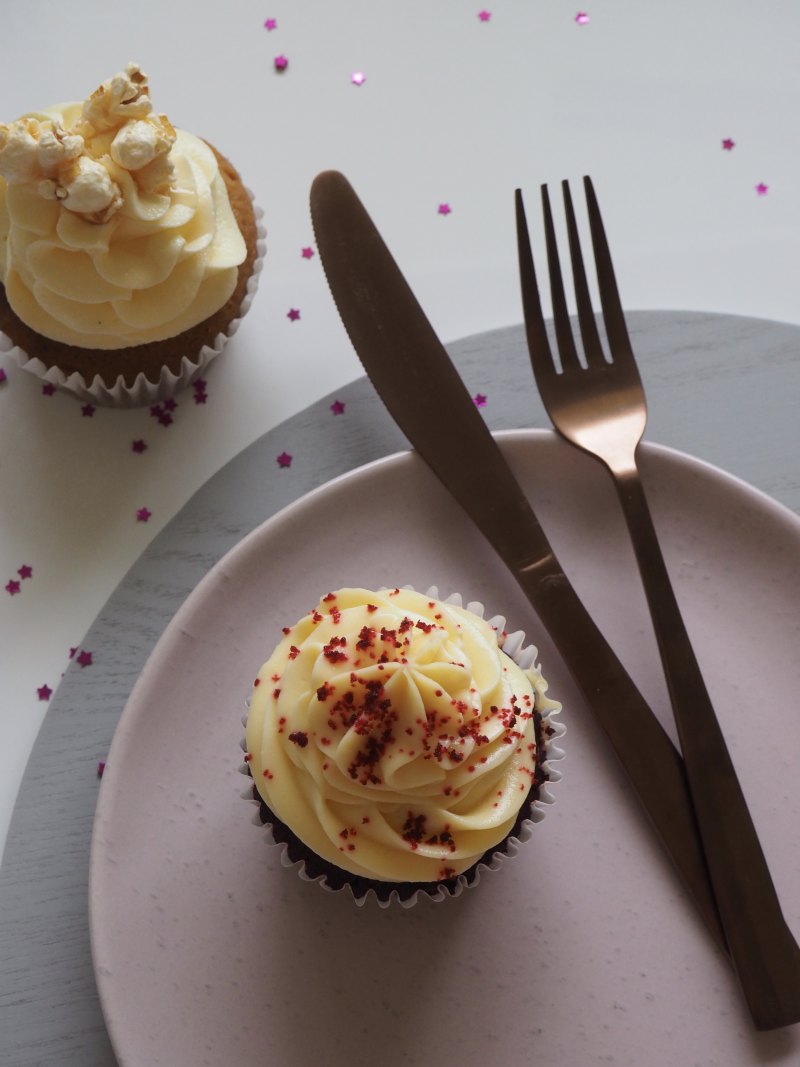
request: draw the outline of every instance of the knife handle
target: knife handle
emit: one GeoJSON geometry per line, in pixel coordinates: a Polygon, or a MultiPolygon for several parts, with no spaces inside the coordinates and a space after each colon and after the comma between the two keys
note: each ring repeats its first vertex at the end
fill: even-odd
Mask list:
{"type": "Polygon", "coordinates": [[[584,606],[553,555],[548,562],[512,569],[607,737],[628,778],[717,946],[726,953],[727,946],[710,882],[688,786],[684,762],[672,742],[584,606]]]}

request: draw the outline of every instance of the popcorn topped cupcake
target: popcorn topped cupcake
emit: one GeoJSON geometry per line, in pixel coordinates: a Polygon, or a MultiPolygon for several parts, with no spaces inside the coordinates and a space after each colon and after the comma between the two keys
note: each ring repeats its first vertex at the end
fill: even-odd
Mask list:
{"type": "Polygon", "coordinates": [[[102,402],[145,403],[178,390],[217,353],[249,303],[260,253],[255,209],[234,168],[213,147],[153,111],[146,75],[133,63],[104,83],[85,102],[61,105],[28,115],[0,129],[0,328],[22,351],[36,372],[102,402]]]}

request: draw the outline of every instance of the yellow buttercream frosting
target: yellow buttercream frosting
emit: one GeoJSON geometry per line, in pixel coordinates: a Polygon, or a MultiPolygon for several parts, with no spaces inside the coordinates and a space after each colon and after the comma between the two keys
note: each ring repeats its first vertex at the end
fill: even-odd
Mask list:
{"type": "Polygon", "coordinates": [[[214,314],[232,295],[246,251],[214,153],[200,138],[172,127],[166,118],[152,112],[146,78],[134,64],[102,85],[86,102],[61,105],[28,115],[8,126],[0,125],[0,278],[13,311],[32,329],[53,340],[90,349],[117,349],[174,337],[214,314]]]}
{"type": "Polygon", "coordinates": [[[545,697],[546,685],[537,668],[521,669],[501,648],[502,638],[484,619],[462,607],[408,590],[374,591],[349,587],[327,595],[311,612],[290,628],[259,672],[252,692],[246,730],[247,761],[256,787],[272,812],[318,856],[353,874],[380,881],[433,882],[460,874],[508,836],[531,789],[538,761],[533,712],[559,707],[545,697]]]}

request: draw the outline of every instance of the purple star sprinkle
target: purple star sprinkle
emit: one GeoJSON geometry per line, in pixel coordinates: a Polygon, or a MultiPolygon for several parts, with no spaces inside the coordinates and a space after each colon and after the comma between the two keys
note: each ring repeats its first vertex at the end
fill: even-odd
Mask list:
{"type": "Polygon", "coordinates": [[[340,415],[344,413],[345,409],[345,403],[337,400],[330,405],[330,409],[334,415],[340,415]]]}
{"type": "Polygon", "coordinates": [[[33,571],[31,565],[24,564],[19,568],[17,572],[21,579],[25,580],[32,577],[33,571]]]}
{"type": "Polygon", "coordinates": [[[488,22],[491,18],[491,13],[487,10],[483,10],[478,13],[478,17],[480,21],[484,22],[488,22]]]}
{"type": "Polygon", "coordinates": [[[106,763],[104,760],[100,760],[97,765],[97,777],[102,778],[106,767],[106,763]]]}
{"type": "Polygon", "coordinates": [[[354,85],[359,86],[363,85],[366,79],[365,74],[361,71],[354,71],[351,76],[351,81],[354,85]]]}
{"type": "Polygon", "coordinates": [[[93,664],[93,655],[91,652],[83,650],[77,655],[77,661],[81,668],[84,668],[93,664]]]}
{"type": "Polygon", "coordinates": [[[440,203],[438,207],[438,213],[441,215],[446,215],[450,214],[452,210],[449,203],[440,203]]]}
{"type": "Polygon", "coordinates": [[[164,402],[164,408],[166,411],[173,412],[177,408],[178,404],[172,397],[164,402]]]}
{"type": "Polygon", "coordinates": [[[158,404],[151,406],[150,411],[151,416],[157,419],[160,424],[164,426],[168,426],[174,421],[171,414],[169,414],[161,404],[158,404]]]}
{"type": "Polygon", "coordinates": [[[137,522],[148,522],[152,514],[152,512],[147,507],[143,507],[136,510],[136,518],[137,522]]]}
{"type": "Polygon", "coordinates": [[[82,406],[81,411],[82,417],[93,417],[96,409],[90,402],[82,406]]]}
{"type": "Polygon", "coordinates": [[[56,386],[52,383],[48,382],[42,385],[42,394],[46,396],[53,396],[56,391],[56,386]]]}
{"type": "Polygon", "coordinates": [[[276,71],[281,72],[285,71],[288,66],[288,59],[285,55],[280,55],[274,58],[274,64],[276,71]]]}
{"type": "Polygon", "coordinates": [[[769,186],[762,182],[760,182],[755,186],[755,190],[758,196],[764,196],[768,193],[769,186]]]}
{"type": "Polygon", "coordinates": [[[305,247],[301,250],[301,254],[304,259],[310,259],[315,255],[313,247],[305,247]]]}
{"type": "Polygon", "coordinates": [[[194,400],[197,405],[207,403],[208,398],[206,393],[200,390],[196,390],[194,394],[194,400]]]}
{"type": "Polygon", "coordinates": [[[2,368],[0,368],[0,384],[4,384],[7,380],[7,376],[6,371],[2,368]]]}
{"type": "Polygon", "coordinates": [[[473,399],[474,402],[477,407],[481,407],[486,405],[487,401],[486,395],[478,393],[473,399]]]}
{"type": "Polygon", "coordinates": [[[39,701],[45,701],[49,700],[52,695],[52,689],[46,684],[42,686],[37,688],[37,693],[39,701]]]}
{"type": "Polygon", "coordinates": [[[585,12],[579,12],[575,17],[575,22],[579,25],[583,25],[588,24],[590,20],[590,16],[585,12]]]}
{"type": "Polygon", "coordinates": [[[71,647],[69,651],[69,659],[72,660],[75,656],[78,650],[77,647],[71,647]]]}
{"type": "Polygon", "coordinates": [[[284,451],[276,457],[278,464],[280,468],[287,468],[291,466],[293,456],[284,451]]]}
{"type": "Polygon", "coordinates": [[[726,138],[722,140],[722,148],[727,151],[731,151],[735,146],[735,142],[730,138],[726,138]]]}
{"type": "Polygon", "coordinates": [[[20,581],[12,579],[7,582],[5,587],[6,591],[12,596],[19,594],[21,590],[20,581]]]}
{"type": "Polygon", "coordinates": [[[146,443],[143,439],[137,439],[132,442],[132,451],[138,454],[142,454],[148,447],[146,443]]]}
{"type": "Polygon", "coordinates": [[[287,316],[292,322],[296,321],[300,319],[300,311],[292,307],[287,314],[287,316]]]}
{"type": "Polygon", "coordinates": [[[267,31],[274,31],[277,27],[277,19],[273,18],[267,18],[264,23],[264,26],[267,31]]]}

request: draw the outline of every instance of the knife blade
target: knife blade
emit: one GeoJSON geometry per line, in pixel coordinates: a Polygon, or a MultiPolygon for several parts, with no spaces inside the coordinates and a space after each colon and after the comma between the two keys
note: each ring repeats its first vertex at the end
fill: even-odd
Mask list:
{"type": "Polygon", "coordinates": [[[312,221],[322,264],[338,311],[355,350],[383,402],[412,445],[476,525],[512,573],[540,619],[611,744],[633,788],[716,944],[727,952],[692,807],[682,758],[589,614],[563,570],[531,506],[507,464],[495,440],[373,222],[347,179],[337,171],[324,171],[313,180],[310,197],[312,221]]]}

